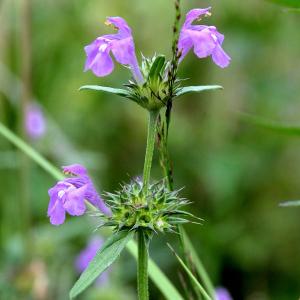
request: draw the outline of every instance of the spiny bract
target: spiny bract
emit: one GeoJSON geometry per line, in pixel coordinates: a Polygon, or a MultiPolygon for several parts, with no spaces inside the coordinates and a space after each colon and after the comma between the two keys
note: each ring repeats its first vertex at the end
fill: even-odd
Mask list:
{"type": "Polygon", "coordinates": [[[177,79],[171,90],[170,89],[170,85],[168,79],[168,73],[170,70],[170,62],[165,60],[165,56],[161,55],[155,56],[151,58],[147,58],[143,57],[142,66],[141,70],[146,82],[140,85],[132,81],[125,85],[129,92],[129,98],[148,110],[158,110],[167,104],[167,101],[175,96],[177,91],[180,87],[181,80],[177,79]]]}
{"type": "Polygon", "coordinates": [[[121,186],[121,190],[114,193],[106,193],[103,195],[106,203],[112,210],[112,216],[104,216],[106,215],[96,213],[95,216],[100,217],[101,221],[98,227],[107,226],[113,226],[115,231],[124,230],[132,230],[143,229],[150,235],[154,232],[173,232],[177,224],[187,223],[191,221],[187,218],[195,216],[185,211],[181,208],[189,203],[189,200],[179,197],[179,190],[173,191],[169,191],[165,185],[163,180],[149,185],[148,192],[145,194],[143,190],[143,183],[139,178],[131,181],[133,182],[121,186]]]}

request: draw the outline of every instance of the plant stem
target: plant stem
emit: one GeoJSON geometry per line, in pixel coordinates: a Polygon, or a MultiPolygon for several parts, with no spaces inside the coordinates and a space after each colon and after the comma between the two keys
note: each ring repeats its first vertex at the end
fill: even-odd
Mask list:
{"type": "Polygon", "coordinates": [[[139,230],[137,233],[138,239],[138,261],[137,272],[138,294],[138,299],[141,300],[148,300],[149,298],[148,285],[148,248],[146,243],[145,236],[143,230],[139,230]]]}
{"type": "Polygon", "coordinates": [[[150,177],[152,162],[153,155],[155,142],[156,130],[156,123],[159,112],[159,111],[154,110],[156,111],[149,111],[148,131],[147,138],[147,143],[145,157],[144,165],[143,178],[143,190],[145,196],[147,193],[150,177]]]}
{"type": "MultiPolygon", "coordinates": [[[[138,259],[137,274],[138,296],[139,300],[149,300],[148,283],[148,248],[146,243],[145,236],[143,230],[139,230],[137,233],[138,239],[138,259]]],[[[143,175],[143,186],[144,202],[148,201],[147,200],[148,189],[151,171],[153,154],[154,150],[156,133],[156,125],[159,111],[155,110],[156,111],[149,111],[148,131],[147,136],[147,141],[145,157],[143,175]]]]}

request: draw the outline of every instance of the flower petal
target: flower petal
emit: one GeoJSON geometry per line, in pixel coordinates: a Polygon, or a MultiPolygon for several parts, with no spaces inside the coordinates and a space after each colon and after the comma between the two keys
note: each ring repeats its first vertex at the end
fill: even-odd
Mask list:
{"type": "Polygon", "coordinates": [[[91,69],[91,66],[96,56],[97,56],[100,42],[96,39],[96,40],[91,43],[91,44],[84,47],[84,49],[86,53],[87,58],[86,61],[84,71],[91,69]]]}
{"type": "Polygon", "coordinates": [[[211,35],[210,30],[207,28],[201,31],[195,31],[189,30],[189,33],[194,45],[194,52],[199,58],[203,58],[208,56],[211,55],[216,46],[216,42],[211,35]]]}
{"type": "Polygon", "coordinates": [[[65,210],[60,199],[57,196],[55,197],[50,198],[50,202],[48,208],[48,217],[50,217],[50,223],[54,225],[60,225],[64,223],[65,219],[65,210]]]}
{"type": "Polygon", "coordinates": [[[112,24],[118,29],[118,33],[117,33],[121,38],[125,38],[131,36],[131,30],[127,23],[123,18],[119,17],[108,17],[107,20],[107,25],[112,24]]]}
{"type": "Polygon", "coordinates": [[[189,34],[184,31],[182,31],[180,35],[179,41],[178,44],[178,50],[181,55],[180,56],[180,61],[184,60],[183,59],[191,49],[193,46],[193,42],[189,35],[189,34]]]}
{"type": "Polygon", "coordinates": [[[86,209],[84,201],[85,194],[87,187],[87,185],[85,185],[80,188],[76,189],[77,188],[71,189],[67,192],[67,196],[65,199],[63,206],[66,211],[71,215],[74,216],[78,216],[83,215],[86,209]]]}
{"type": "Polygon", "coordinates": [[[212,53],[212,58],[215,63],[216,64],[220,67],[223,68],[227,67],[230,63],[231,58],[229,56],[222,48],[220,45],[217,45],[213,52],[212,53]]]}
{"type": "Polygon", "coordinates": [[[120,64],[129,65],[136,61],[135,50],[133,41],[132,37],[129,37],[124,39],[112,41],[111,44],[111,49],[113,54],[115,58],[120,64]]]}
{"type": "Polygon", "coordinates": [[[79,164],[74,164],[67,166],[63,166],[63,171],[65,174],[69,174],[73,175],[82,176],[87,175],[87,171],[85,167],[79,164]]]}
{"type": "Polygon", "coordinates": [[[91,68],[93,72],[96,76],[101,77],[109,75],[113,71],[114,67],[113,61],[109,54],[105,52],[99,52],[95,58],[92,64],[91,68]]]}
{"type": "Polygon", "coordinates": [[[186,19],[184,24],[183,27],[187,27],[192,25],[192,21],[193,22],[198,19],[203,15],[207,15],[211,9],[211,7],[207,7],[209,8],[201,9],[193,9],[189,11],[186,15],[186,19]]]}

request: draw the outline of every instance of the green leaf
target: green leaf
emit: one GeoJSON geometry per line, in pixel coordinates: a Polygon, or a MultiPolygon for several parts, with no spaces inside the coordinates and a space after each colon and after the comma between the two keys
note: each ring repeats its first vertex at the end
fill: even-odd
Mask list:
{"type": "Polygon", "coordinates": [[[108,239],[100,250],[89,264],[78,280],[73,287],[70,292],[70,298],[72,299],[78,295],[83,291],[103,272],[116,260],[128,242],[133,238],[134,232],[122,231],[112,235],[109,239],[108,239]]]}
{"type": "MultiPolygon", "coordinates": [[[[151,279],[154,283],[160,290],[161,292],[167,300],[182,300],[184,299],[179,293],[172,283],[170,281],[154,262],[150,258],[148,267],[149,273],[149,275],[151,279]]],[[[132,241],[131,241],[127,244],[127,248],[130,253],[137,259],[138,255],[137,245],[132,241]]]]}
{"type": "Polygon", "coordinates": [[[175,256],[180,264],[186,272],[189,277],[191,280],[196,286],[197,287],[204,298],[206,300],[212,300],[212,299],[208,294],[204,288],[202,286],[197,279],[192,273],[183,261],[177,254],[173,248],[172,248],[169,243],[168,246],[175,256]]]}
{"type": "Polygon", "coordinates": [[[102,86],[94,85],[86,85],[79,88],[80,92],[82,90],[91,90],[104,92],[117,95],[122,97],[126,97],[126,99],[129,95],[129,93],[127,90],[114,88],[102,86]]]}
{"type": "Polygon", "coordinates": [[[186,253],[191,259],[191,261],[195,268],[203,283],[203,284],[212,298],[214,298],[214,296],[215,292],[214,287],[208,274],[196,251],[193,246],[188,236],[182,226],[179,227],[181,236],[183,241],[183,246],[186,253]]]}
{"type": "Polygon", "coordinates": [[[240,113],[242,119],[255,125],[268,129],[289,135],[294,135],[299,136],[300,134],[300,126],[287,124],[279,122],[272,121],[264,118],[249,114],[245,113],[240,113]]]}
{"type": "Polygon", "coordinates": [[[289,207],[296,206],[300,206],[300,200],[292,200],[294,201],[289,201],[283,202],[279,204],[281,207],[289,207]]]}
{"type": "Polygon", "coordinates": [[[152,80],[156,80],[158,79],[162,69],[165,63],[165,56],[161,55],[157,57],[153,63],[149,72],[149,79],[152,80]]]}
{"type": "Polygon", "coordinates": [[[300,8],[300,1],[298,0],[269,0],[269,2],[271,2],[284,6],[295,8],[300,8]]]}
{"type": "Polygon", "coordinates": [[[183,87],[178,89],[175,95],[175,97],[177,97],[181,96],[185,94],[192,93],[197,93],[210,90],[218,90],[223,89],[223,87],[218,85],[208,85],[204,86],[189,86],[183,87]]]}

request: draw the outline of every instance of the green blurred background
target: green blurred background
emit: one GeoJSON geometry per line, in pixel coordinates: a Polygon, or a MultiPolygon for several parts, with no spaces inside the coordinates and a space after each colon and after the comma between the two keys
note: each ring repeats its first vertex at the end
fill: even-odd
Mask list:
{"type": "MultiPolygon", "coordinates": [[[[297,199],[300,195],[300,137],[288,136],[259,127],[245,121],[240,112],[250,113],[276,121],[299,123],[300,65],[300,14],[262,0],[243,1],[233,0],[193,1],[183,1],[183,13],[194,7],[213,6],[213,16],[204,22],[217,26],[225,36],[224,48],[232,58],[231,67],[221,70],[209,58],[200,60],[190,53],[180,65],[180,78],[189,78],[187,84],[221,84],[225,90],[182,97],[175,102],[170,134],[170,150],[174,166],[175,187],[185,187],[182,194],[193,202],[190,211],[206,220],[202,226],[190,225],[186,228],[215,285],[228,288],[234,299],[261,300],[270,299],[281,300],[298,299],[300,292],[300,211],[296,208],[279,208],[278,203],[284,200],[297,199]]],[[[115,0],[111,1],[89,0],[32,0],[32,89],[35,99],[43,106],[47,119],[47,134],[41,139],[31,144],[57,166],[80,162],[87,166],[99,191],[117,190],[120,182],[141,174],[146,136],[146,114],[143,109],[120,98],[86,91],[78,92],[80,85],[97,84],[119,87],[129,79],[129,72],[123,67],[117,64],[114,72],[106,78],[97,78],[91,72],[83,73],[85,57],[83,47],[96,37],[112,31],[103,24],[106,16],[123,16],[132,28],[138,55],[152,56],[155,52],[170,55],[174,12],[172,0],[115,0]]],[[[87,217],[68,218],[66,223],[59,227],[51,226],[46,215],[48,200],[47,189],[56,182],[35,164],[25,160],[16,149],[0,136],[0,197],[1,250],[0,299],[67,299],[68,291],[78,276],[74,268],[74,258],[85,246],[94,226],[87,217]],[[27,166],[26,176],[19,170],[27,166]],[[26,202],[25,192],[31,201],[26,202]],[[29,218],[29,229],[25,224],[29,218]]],[[[0,0],[0,120],[19,133],[21,103],[22,52],[21,34],[24,23],[21,0],[0,0]]],[[[90,288],[80,299],[135,299],[135,261],[125,253],[111,271],[109,283],[102,287],[90,288]]],[[[174,242],[177,237],[170,235],[154,239],[151,248],[151,255],[181,290],[178,274],[180,269],[164,242],[174,242]]],[[[152,177],[158,179],[162,176],[156,155],[152,177]]],[[[151,284],[152,299],[163,299],[158,290],[151,284]]]]}

